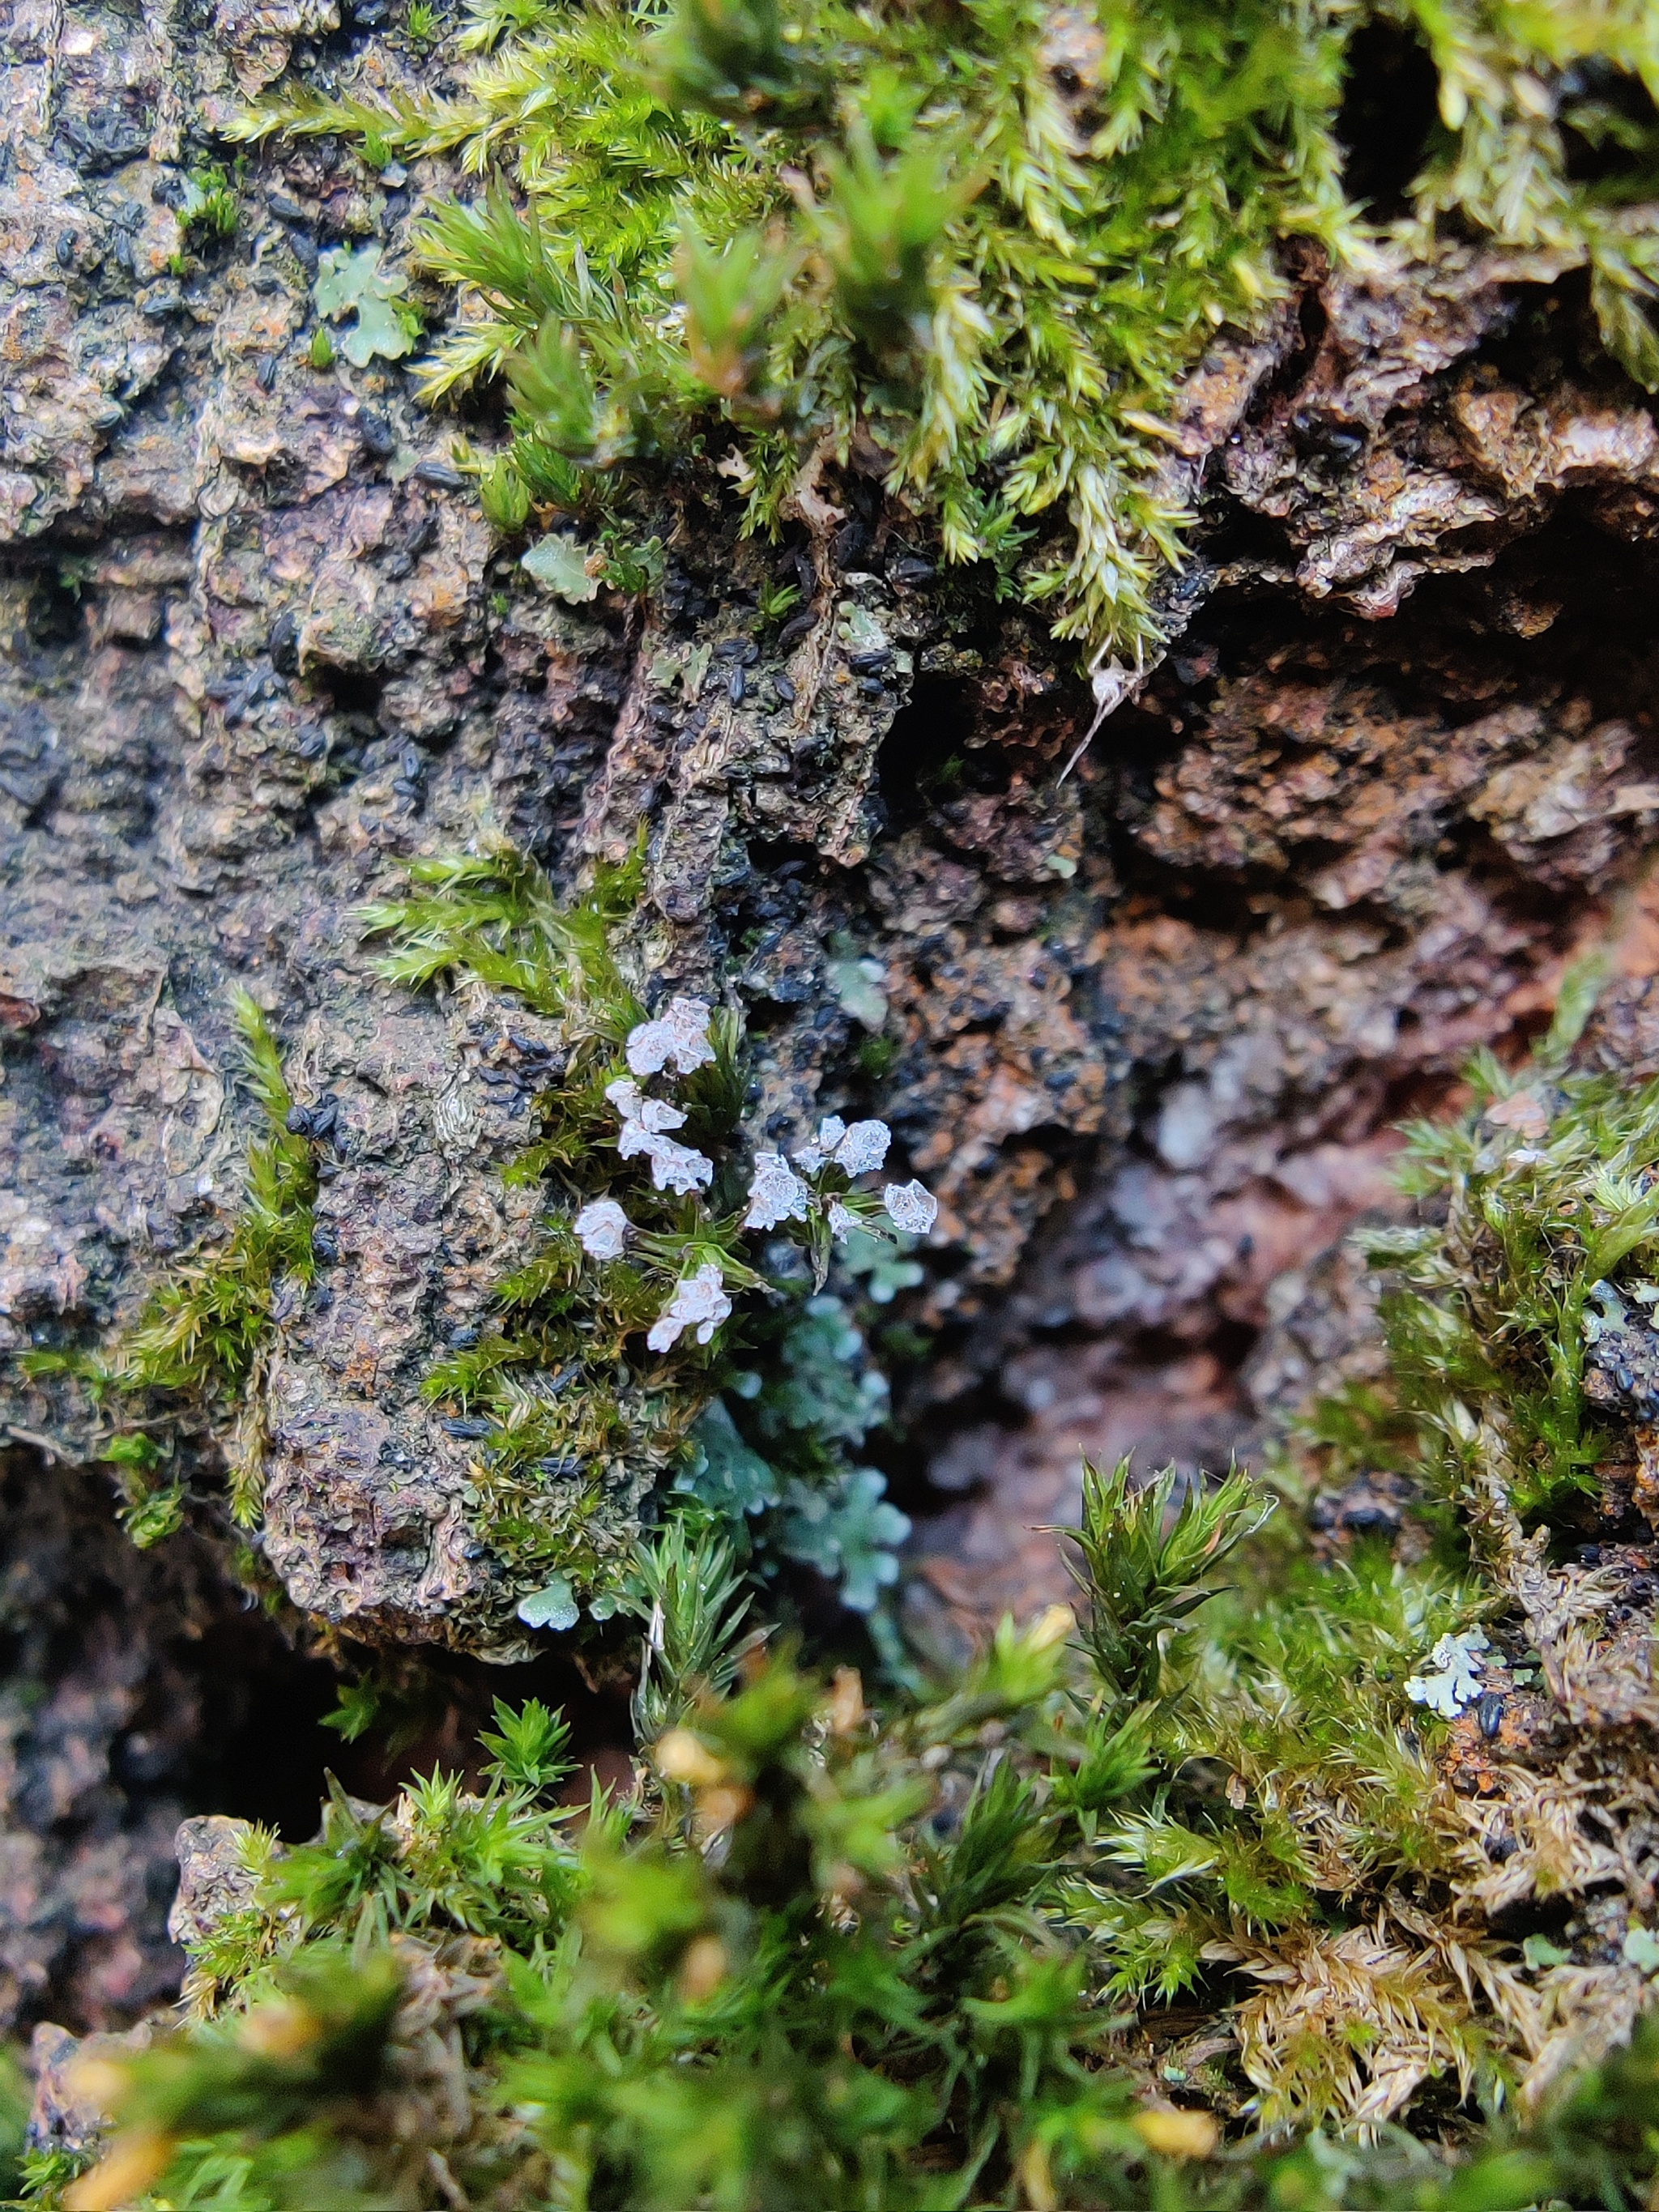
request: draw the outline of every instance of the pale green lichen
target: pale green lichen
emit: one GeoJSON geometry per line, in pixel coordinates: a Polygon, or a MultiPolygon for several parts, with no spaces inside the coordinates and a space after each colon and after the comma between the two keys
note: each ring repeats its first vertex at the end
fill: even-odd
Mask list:
{"type": "Polygon", "coordinates": [[[398,360],[412,352],[422,331],[420,314],[408,297],[408,279],[401,273],[382,268],[380,246],[368,245],[354,248],[339,246],[321,256],[313,291],[319,315],[337,323],[349,315],[352,319],[340,346],[346,359],[357,368],[365,368],[376,357],[398,360]]]}

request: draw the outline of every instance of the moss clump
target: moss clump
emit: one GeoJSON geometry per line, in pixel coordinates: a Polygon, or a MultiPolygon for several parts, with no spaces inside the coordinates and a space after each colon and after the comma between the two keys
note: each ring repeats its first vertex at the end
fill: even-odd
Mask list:
{"type": "Polygon", "coordinates": [[[245,1388],[258,1361],[279,1283],[307,1284],[313,1272],[313,1235],[317,1179],[314,1147],[307,1133],[288,1127],[294,1109],[278,1044],[265,1015],[246,993],[236,993],[233,1009],[244,1043],[243,1079],[265,1118],[266,1133],[247,1149],[241,1207],[227,1239],[177,1267],[155,1292],[120,1350],[113,1373],[127,1388],[230,1396],[245,1388]]]}
{"type": "Polygon", "coordinates": [[[1653,321],[1659,136],[1650,95],[1659,78],[1650,11],[1638,5],[1287,5],[1281,0],[1158,0],[1127,12],[980,0],[946,11],[833,0],[681,0],[672,9],[477,0],[457,45],[475,58],[453,99],[384,100],[282,88],[242,118],[240,132],[354,133],[374,155],[449,151],[491,183],[478,200],[438,199],[419,252],[465,302],[425,372],[432,397],[498,374],[511,386],[514,443],[486,476],[490,512],[520,527],[533,507],[605,512],[638,477],[726,446],[754,527],[773,529],[787,506],[813,514],[817,465],[862,442],[951,561],[993,562],[1096,655],[1136,659],[1160,635],[1157,584],[1187,521],[1180,495],[1158,472],[1175,387],[1223,325],[1251,328],[1282,289],[1279,241],[1302,235],[1344,255],[1367,234],[1343,191],[1340,112],[1355,35],[1380,23],[1421,40],[1439,76],[1439,117],[1402,234],[1410,245],[1474,234],[1587,266],[1605,338],[1635,376],[1659,386],[1653,321]]]}
{"type": "Polygon", "coordinates": [[[1471,1071],[1478,1102],[1461,1121],[1413,1129],[1405,1182],[1439,1217],[1425,1225],[1370,1237],[1371,1256],[1394,1273],[1383,1317],[1402,1397],[1427,1440],[1429,1475],[1450,1498],[1470,1498],[1466,1476],[1482,1421],[1501,1434],[1510,1468],[1509,1502],[1525,1525],[1573,1516],[1575,1493],[1595,1493],[1598,1468],[1624,1455],[1620,1430],[1651,1412],[1646,1321],[1659,1302],[1651,1271],[1659,1245],[1659,1084],[1634,1086],[1613,1077],[1565,1077],[1544,1066],[1513,1076],[1485,1057],[1471,1071]]]}
{"type": "Polygon", "coordinates": [[[1124,1823],[1113,1853],[1133,1874],[1091,1911],[1124,1993],[1201,1987],[1206,1966],[1225,1959],[1262,1986],[1237,2014],[1243,2062],[1263,2118],[1364,2117],[1389,2108],[1389,2069],[1452,2070],[1464,2094],[1539,2095],[1565,2051],[1597,2034],[1596,2014],[1637,2001],[1650,1948],[1650,1893],[1609,1871],[1639,1846],[1652,1789],[1652,1546],[1659,1514],[1659,1356],[1650,1317],[1659,1307],[1659,1085],[1569,1070],[1567,1057],[1589,995],[1576,988],[1551,1040],[1516,1072],[1482,1055],[1468,1071],[1474,1101],[1455,1120],[1413,1128],[1401,1176],[1422,1216],[1415,1226],[1366,1231],[1361,1240],[1384,1274],[1381,1314],[1391,1370],[1383,1388],[1351,1389],[1316,1407],[1297,1449],[1338,1501],[1358,1486],[1363,1528],[1380,1496],[1413,1499],[1401,1534],[1291,1544],[1242,1600],[1216,1608],[1187,1705],[1152,1741],[1173,1765],[1178,1748],[1226,1768],[1237,1823],[1192,1817],[1190,1769],[1165,1802],[1170,1821],[1124,1823]]]}
{"type": "Polygon", "coordinates": [[[240,1206],[228,1232],[170,1267],[110,1357],[51,1351],[23,1355],[22,1366],[31,1373],[71,1372],[118,1408],[122,1427],[103,1452],[125,1492],[125,1521],[136,1542],[147,1548],[181,1525],[185,1496],[181,1480],[167,1476],[175,1405],[182,1400],[204,1409],[232,1441],[229,1455],[232,1513],[238,1524],[250,1528],[258,1519],[259,1432],[246,1423],[269,1340],[274,1305],[285,1287],[301,1290],[313,1276],[313,1207],[317,1188],[315,1153],[307,1133],[289,1127],[295,1110],[277,1041],[264,1012],[246,992],[236,992],[232,1008],[243,1045],[241,1079],[264,1115],[265,1133],[247,1148],[240,1206]]]}
{"type": "Polygon", "coordinates": [[[201,163],[186,173],[175,209],[181,230],[186,238],[221,240],[234,236],[240,221],[240,191],[246,156],[240,156],[234,174],[217,164],[201,163]]]}
{"type": "Polygon", "coordinates": [[[1642,1577],[1659,1501],[1659,1360],[1647,1316],[1659,1307],[1659,1088],[1567,1069],[1595,979],[1578,977],[1552,1037],[1518,1072],[1477,1059],[1467,1112],[1411,1131],[1401,1179],[1420,1206],[1415,1226],[1366,1231],[1362,1241],[1384,1273],[1381,1314],[1390,1370],[1382,1386],[1352,1386],[1317,1404],[1294,1443],[1294,1462],[1339,1504],[1358,1486],[1360,1534],[1316,1540],[1289,1516],[1255,1547],[1248,1589],[1210,1609],[1182,1699],[1155,1720],[1148,1741],[1169,1781],[1152,1812],[1137,1806],[1098,1832],[1113,1873],[1079,1885],[1076,1908],[1110,1962],[1109,1989],[1127,2000],[1200,1994],[1221,1964],[1257,1985],[1232,2015],[1254,2109],[1265,2122],[1386,2118],[1437,2075],[1489,2103],[1523,2088],[1533,2098],[1618,1983],[1595,1984],[1622,1942],[1644,1959],[1649,1899],[1639,1881],[1595,1911],[1596,1845],[1638,1829],[1652,1780],[1647,1741],[1622,1732],[1652,1710],[1648,1686],[1653,1609],[1642,1577]],[[1599,1573],[1557,1564],[1588,1534],[1599,1573]],[[1571,1942],[1522,1942],[1541,1923],[1571,1942]]]}
{"type": "MultiPolygon", "coordinates": [[[[1116,1477],[1092,1484],[1084,1528],[1090,1599],[1081,1638],[1061,1607],[1018,1635],[1008,1623],[967,1674],[872,1711],[852,1669],[826,1682],[754,1647],[724,1547],[671,1532],[634,1593],[651,1614],[639,1703],[642,1757],[632,1791],[594,1797],[582,1821],[550,1801],[566,1769],[558,1721],[538,1705],[498,1714],[481,1790],[434,1775],[385,1812],[333,1800],[319,1842],[284,1854],[253,1831],[241,1847],[255,1893],[210,1925],[194,1948],[197,2025],[135,2061],[108,2085],[120,2129],[93,2172],[64,2191],[64,2161],[39,2160],[36,2201],[61,2206],[429,2207],[714,2208],[1001,2206],[1474,2212],[1540,2203],[1626,2204],[1653,2176],[1655,2031],[1552,2098],[1523,2133],[1488,2129],[1460,2157],[1389,2129],[1370,2142],[1244,2127],[1230,2144],[1211,2111],[1216,2081],[1152,2055],[1120,2007],[1099,2002],[1100,1962],[1073,1905],[1079,1880],[1115,1863],[1105,1826],[1164,1819],[1146,1746],[1152,1717],[1187,1702],[1169,1638],[1198,1620],[1206,1577],[1259,1513],[1243,1484],[1175,1510],[1169,1480],[1137,1502],[1116,1477]]],[[[1257,1884],[1234,1923],[1273,1923],[1257,1884]]],[[[1422,1988],[1378,1992],[1423,2010],[1422,1988]]]]}
{"type": "MultiPolygon", "coordinates": [[[[686,1272],[710,1261],[750,1287],[763,1286],[738,1255],[733,1193],[702,1196],[656,1188],[647,1158],[629,1166],[617,1154],[621,1118],[605,1090],[627,1074],[623,1042],[647,1016],[610,951],[611,932],[633,911],[638,870],[605,871],[589,896],[567,906],[535,865],[506,851],[417,866],[416,895],[364,910],[367,931],[392,940],[381,972],[416,988],[438,977],[473,976],[560,1023],[563,1052],[533,1103],[538,1133],[505,1170],[513,1183],[547,1186],[550,1202],[539,1245],[496,1289],[497,1320],[472,1344],[439,1360],[428,1377],[428,1395],[465,1412],[483,1407],[501,1416],[495,1444],[503,1475],[561,1452],[594,1462],[614,1437],[665,1419],[659,1467],[696,1412],[673,1407],[672,1377],[708,1367],[693,1340],[670,1364],[629,1361],[668,1291],[686,1272]],[[587,1201],[624,1194],[637,1236],[617,1257],[592,1265],[572,1224],[587,1201]],[[538,1405],[514,1386],[532,1373],[563,1374],[562,1388],[538,1405]],[[645,1395],[646,1375],[663,1387],[645,1395]]],[[[675,1126],[675,1141],[722,1151],[733,1137],[742,1103],[737,1024],[723,1016],[710,1025],[714,1057],[678,1085],[685,1119],[675,1126]]]]}

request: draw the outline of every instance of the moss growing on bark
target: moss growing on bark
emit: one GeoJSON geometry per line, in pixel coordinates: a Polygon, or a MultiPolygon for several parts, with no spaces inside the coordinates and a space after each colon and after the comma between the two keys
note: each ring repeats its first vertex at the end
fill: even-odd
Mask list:
{"type": "Polygon", "coordinates": [[[267,1131],[247,1148],[242,1203],[228,1239],[177,1267],[157,1290],[122,1346],[114,1373],[125,1388],[234,1395],[246,1386],[257,1364],[277,1285],[286,1279],[301,1286],[313,1276],[313,1208],[317,1186],[314,1151],[308,1128],[289,1127],[295,1110],[283,1069],[281,1048],[265,1014],[246,993],[236,994],[234,1012],[244,1042],[243,1080],[264,1115],[267,1131]]]}
{"type": "Polygon", "coordinates": [[[1653,201],[1659,191],[1658,52],[1650,10],[1638,5],[1282,5],[1279,0],[1164,0],[1126,12],[985,0],[945,10],[818,0],[684,0],[670,9],[477,0],[458,45],[471,56],[461,89],[447,100],[332,96],[295,84],[256,104],[240,131],[355,135],[374,155],[453,153],[482,188],[434,201],[419,252],[429,270],[460,289],[461,308],[424,371],[432,397],[497,375],[510,387],[514,441],[484,477],[489,512],[521,525],[532,507],[606,513],[634,483],[705,458],[741,486],[752,528],[828,519],[818,469],[858,451],[954,562],[988,562],[1097,658],[1137,661],[1162,634],[1158,588],[1188,521],[1182,477],[1158,465],[1182,441],[1167,419],[1178,384],[1222,327],[1255,328],[1283,289],[1280,242],[1301,237],[1360,259],[1376,236],[1345,194],[1341,106],[1367,30],[1384,27],[1427,49],[1439,103],[1400,240],[1419,252],[1469,235],[1545,256],[1544,269],[1587,266],[1604,339],[1635,377],[1659,386],[1653,201]]]}
{"type": "Polygon", "coordinates": [[[241,1845],[254,1893],[201,1937],[197,1995],[222,2021],[128,2091],[129,2129],[150,2148],[158,2206],[240,2160],[248,2204],[302,2203],[321,2173],[350,2202],[438,2203],[385,2102],[408,2068],[394,2027],[380,2086],[217,2106],[211,2083],[262,2049],[261,2010],[295,1973],[335,1973],[367,2003],[388,1971],[455,2009],[470,2102],[439,2148],[447,2178],[475,2203],[943,2204],[1486,2207],[1626,2203],[1650,2184],[1651,2029],[1637,2025],[1659,1948],[1644,1869],[1655,1788],[1650,1521],[1659,1515],[1651,1250],[1659,1240],[1659,1091],[1566,1072],[1563,1038],[1518,1075],[1480,1062],[1464,1116],[1414,1133],[1407,1170],[1425,1206],[1419,1226],[1370,1239],[1400,1279],[1382,1302],[1394,1364],[1387,1384],[1322,1402],[1267,1490],[1237,1475],[1210,1490],[1091,1470],[1085,1483],[1078,1611],[1000,1633],[968,1674],[868,1705],[855,1675],[817,1681],[765,1643],[729,1544],[676,1522],[618,1590],[618,1608],[641,1626],[639,1784],[575,1827],[543,1798],[559,1748],[550,1716],[503,1719],[483,1796],[436,1777],[384,1816],[337,1803],[320,1844],[285,1856],[253,1833],[241,1845]]]}
{"type": "Polygon", "coordinates": [[[739,1132],[744,1091],[742,1024],[735,1015],[680,998],[653,1024],[611,949],[637,896],[637,866],[599,872],[591,893],[563,904],[539,870],[511,852],[422,866],[416,896],[368,910],[367,927],[391,942],[383,971],[417,988],[441,974],[474,977],[560,1022],[562,1053],[535,1100],[536,1135],[506,1166],[509,1181],[544,1190],[548,1203],[536,1246],[496,1288],[490,1325],[433,1364],[424,1388],[455,1431],[478,1434],[477,1522],[497,1552],[520,1569],[544,1565],[549,1580],[520,1612],[536,1625],[569,1626],[579,1603],[605,1619],[616,1606],[615,1567],[585,1553],[583,1500],[550,1528],[541,1505],[546,1473],[585,1470],[596,1486],[608,1463],[624,1462],[670,1486],[669,1506],[724,1520],[740,1546],[816,1566],[864,1612],[897,1571],[890,1547],[909,1526],[882,1498],[884,1478],[846,1459],[883,1413],[846,1368],[862,1341],[819,1300],[799,1312],[815,1265],[820,1283],[838,1242],[854,1231],[893,1235],[884,1209],[908,1194],[860,1190],[858,1141],[878,1167],[889,1141],[883,1124],[858,1124],[816,1152],[750,1153],[739,1132]],[[770,1460],[739,1438],[732,1408],[770,1460]],[[675,1022],[688,1024],[686,1048],[672,1041],[675,1022]]]}
{"type": "Polygon", "coordinates": [[[266,1132],[248,1145],[239,1206],[227,1231],[169,1268],[110,1356],[50,1352],[25,1354],[21,1364],[29,1372],[72,1371],[114,1410],[120,1426],[103,1453],[125,1494],[124,1518],[136,1542],[147,1548],[181,1525],[185,1503],[184,1486],[171,1474],[170,1407],[182,1401],[204,1409],[227,1438],[232,1515],[240,1526],[252,1527],[258,1516],[260,1432],[245,1420],[257,1392],[277,1298],[287,1287],[299,1292],[312,1279],[316,1159],[309,1127],[296,1113],[283,1068],[281,1046],[264,1011],[244,992],[236,993],[233,1012],[243,1043],[242,1080],[262,1113],[266,1132]]]}
{"type": "Polygon", "coordinates": [[[1499,2079],[1473,2014],[1489,1988],[1480,1968],[1442,1985],[1373,1939],[1340,1971],[1340,1898],[1298,1937],[1286,1933],[1285,1859],[1326,1845],[1347,1783],[1370,1781],[1352,1754],[1326,1758],[1322,1799],[1282,1802],[1270,1875],[1228,1846],[1263,1823],[1204,1779],[1192,1745],[1174,1765],[1154,1739],[1184,1724],[1202,1741],[1210,1724],[1192,1669],[1218,1650],[1201,1615],[1206,1583],[1257,1510],[1240,1483],[1174,1511],[1170,1483],[1136,1496],[1117,1477],[1092,1483],[1085,1507],[1083,1634],[1063,1607],[997,1640],[967,1674],[872,1711],[850,1668],[827,1681],[756,1649],[724,1548],[671,1532],[632,1594],[647,1622],[638,1785],[575,1816],[549,1796],[565,1771],[557,1720],[538,1705],[500,1713],[481,1791],[435,1774],[382,1812],[335,1797],[317,1843],[285,1853],[252,1830],[236,1844],[247,1900],[211,1911],[192,1947],[198,2024],[108,2079],[119,2130],[91,2173],[69,2185],[64,2160],[38,2161],[36,2200],[79,2212],[114,2206],[495,2206],[922,2207],[1419,2208],[1425,2212],[1630,2202],[1653,2176],[1654,2034],[1546,2097],[1526,2118],[1412,2135],[1350,2109],[1348,2130],[1286,2131],[1314,2112],[1263,2095],[1241,2109],[1226,2033],[1150,2039],[1103,1988],[1100,1941],[1077,1896],[1120,1879],[1124,1836],[1159,1837],[1166,1887],[1224,1858],[1231,1911],[1206,1959],[1214,2006],[1251,1941],[1283,1983],[1323,1943],[1333,2016],[1305,2027],[1287,2056],[1298,2077],[1340,2075],[1414,2023],[1430,2070],[1467,2068],[1491,2112],[1499,2079]],[[1205,1808],[1184,1826],[1170,1802],[1176,1786],[1205,1808]]]}
{"type": "MultiPolygon", "coordinates": [[[[616,1486],[664,1492],[668,1509],[724,1523],[748,1562],[811,1565],[864,1613],[894,1580],[908,1521],[884,1500],[885,1477],[848,1455],[885,1416],[885,1385],[837,1300],[809,1295],[851,1235],[878,1249],[897,1237],[885,1209],[933,1206],[919,1184],[868,1189],[890,1144],[884,1124],[823,1122],[817,1147],[751,1155],[738,1127],[744,1101],[742,1024],[735,1014],[679,997],[653,1022],[620,966],[613,945],[638,899],[639,862],[599,869],[587,892],[563,901],[538,866],[504,847],[415,866],[409,895],[362,909],[358,920],[386,978],[417,990],[438,980],[485,987],[555,1024],[532,1102],[532,1133],[501,1171],[544,1200],[532,1232],[477,1322],[429,1362],[422,1388],[435,1421],[468,1448],[471,1522],[509,1573],[523,1623],[562,1630],[615,1613],[627,1551],[605,1508],[616,1486]]],[[[295,1108],[270,1026],[244,999],[248,1076],[270,1127],[249,1149],[241,1205],[222,1239],[172,1269],[111,1358],[75,1362],[129,1420],[106,1455],[119,1470],[134,1539],[150,1544],[180,1525],[185,1492],[168,1474],[179,1407],[205,1415],[225,1443],[234,1520],[258,1528],[264,1444],[264,1372],[280,1295],[286,1320],[302,1315],[313,1271],[313,1142],[332,1133],[336,1107],[295,1108]]],[[[351,1693],[338,1725],[357,1734],[374,1704],[372,1680],[351,1693]]]]}

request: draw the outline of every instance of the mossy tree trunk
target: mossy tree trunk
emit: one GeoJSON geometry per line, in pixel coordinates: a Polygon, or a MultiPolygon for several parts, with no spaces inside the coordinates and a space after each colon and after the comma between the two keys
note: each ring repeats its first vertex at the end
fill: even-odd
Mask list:
{"type": "Polygon", "coordinates": [[[264,1486],[254,1571],[336,1658],[354,1644],[528,1661],[469,1498],[467,1453],[420,1398],[423,1363],[479,1310],[528,1233],[533,1199],[501,1187],[537,1066],[536,1024],[480,994],[417,998],[380,980],[353,915],[410,860],[499,834],[569,883],[646,837],[646,889],[629,951],[641,981],[731,997],[750,1022],[757,1136],[793,1141],[823,1111],[881,1113],[944,1203],[921,1273],[874,1316],[902,1417],[882,1449],[895,1495],[918,1519],[911,1625],[941,1649],[1062,1591],[1048,1525],[1076,1517],[1079,1452],[1216,1467],[1369,1341],[1364,1288],[1340,1240],[1388,1192],[1395,1122],[1446,1100],[1475,1046],[1514,1047],[1546,1024],[1569,958],[1613,927],[1622,964],[1589,1045],[1611,1066],[1647,1068],[1659,1047],[1643,863],[1659,809],[1650,712],[1656,431],[1642,396],[1595,357],[1577,283],[1455,252],[1360,282],[1304,264],[1267,334],[1223,340],[1184,392],[1171,483],[1202,506],[1195,556],[1165,594],[1175,645],[1063,775],[1095,713],[1091,693],[1036,617],[943,574],[870,453],[807,488],[777,545],[741,538],[738,505],[673,483],[662,489],[663,579],[644,597],[562,598],[528,576],[450,463],[453,421],[421,408],[398,366],[318,365],[312,281],[320,248],[369,239],[398,258],[428,164],[398,182],[326,147],[263,154],[241,183],[240,230],[210,246],[177,214],[192,143],[333,11],[30,10],[7,18],[9,213],[0,251],[11,428],[4,459],[0,1347],[92,1346],[130,1322],[161,1267],[233,1208],[253,1113],[234,1084],[233,988],[250,992],[283,1042],[295,1097],[337,1102],[318,1201],[321,1298],[278,1328],[241,1436],[200,1421],[176,1441],[195,1527],[113,1566],[100,1455],[111,1417],[81,1389],[8,1376],[7,1603],[18,1638],[0,1953],[5,2015],[118,2023],[166,1986],[167,1826],[173,1810],[287,1811],[266,1779],[222,1787],[206,1686],[226,1669],[313,1717],[317,1678],[236,1613],[222,1462],[255,1449],[264,1486]],[[123,1866],[88,1904],[89,1854],[123,1866]]]}

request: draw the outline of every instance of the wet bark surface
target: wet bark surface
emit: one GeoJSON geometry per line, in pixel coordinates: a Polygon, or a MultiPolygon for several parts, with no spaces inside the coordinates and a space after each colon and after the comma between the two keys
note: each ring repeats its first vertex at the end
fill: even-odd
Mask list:
{"type": "MultiPolygon", "coordinates": [[[[1446,1101],[1474,1046],[1519,1047],[1547,1021],[1566,962],[1613,927],[1621,970],[1590,1044],[1613,1066],[1653,1065],[1659,947],[1641,881],[1659,810],[1651,649],[1659,434],[1634,391],[1592,362],[1582,298],[1548,266],[1458,258],[1354,284],[1305,265],[1267,333],[1221,344],[1191,386],[1168,467],[1204,514],[1193,566],[1171,585],[1172,651],[1064,775],[1093,703],[1036,618],[963,592],[858,465],[805,489],[782,545],[740,543],[732,509],[671,486],[668,580],[651,606],[548,598],[495,541],[398,369],[310,366],[319,246],[374,237],[399,262],[424,171],[393,186],[325,148],[255,163],[238,235],[181,279],[176,200],[191,130],[276,72],[296,40],[320,67],[395,80],[401,64],[313,7],[219,8],[211,21],[28,3],[3,15],[10,165],[0,201],[7,442],[0,463],[0,1351],[107,1341],[167,1264],[233,1210],[252,1113],[233,1085],[232,985],[269,1012],[301,1100],[338,1104],[320,1167],[321,1294],[280,1323],[260,1389],[269,1449],[262,1565],[313,1632],[519,1661],[530,1650],[468,1510],[465,1454],[419,1397],[426,1360],[478,1313],[529,1220],[495,1170],[520,1137],[545,1040],[513,1008],[474,994],[418,1000],[379,980],[354,913],[414,858],[499,832],[568,880],[647,835],[647,889],[630,953],[654,984],[729,992],[750,1023],[757,1137],[793,1139],[819,1110],[882,1114],[944,1205],[919,1286],[882,1316],[906,1426],[884,1450],[897,1497],[918,1517],[910,1620],[945,1649],[1058,1593],[1053,1525],[1075,1517],[1079,1454],[1210,1468],[1259,1449],[1320,1372],[1367,1358],[1367,1288],[1343,1236],[1389,1198],[1396,1121],[1446,1101]],[[796,620],[761,622],[764,580],[803,586],[796,620]]],[[[112,1524],[95,1402],[6,1372],[4,1592],[12,1656],[0,1770],[0,2011],[118,2026],[169,1988],[170,1830],[186,1811],[284,1818],[314,1796],[325,1670],[244,1608],[214,1511],[214,1439],[196,1439],[201,1525],[140,1556],[112,1524]],[[282,1708],[293,1790],[234,1767],[256,1715],[282,1708]]]]}

